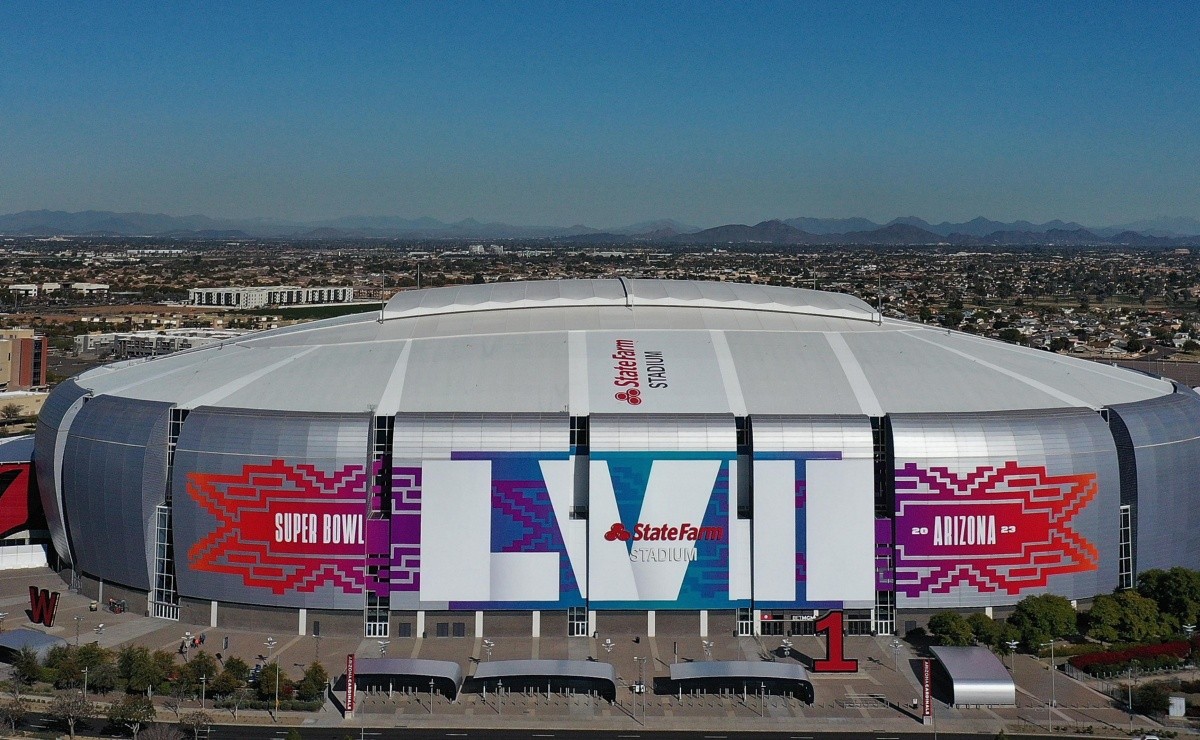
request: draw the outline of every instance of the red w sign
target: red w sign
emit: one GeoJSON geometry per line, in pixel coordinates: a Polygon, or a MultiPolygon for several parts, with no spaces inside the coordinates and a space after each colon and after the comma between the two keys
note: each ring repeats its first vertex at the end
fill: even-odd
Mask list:
{"type": "Polygon", "coordinates": [[[35,586],[29,586],[30,604],[30,614],[32,622],[42,624],[48,628],[53,626],[60,592],[51,592],[46,589],[39,589],[35,586]]]}

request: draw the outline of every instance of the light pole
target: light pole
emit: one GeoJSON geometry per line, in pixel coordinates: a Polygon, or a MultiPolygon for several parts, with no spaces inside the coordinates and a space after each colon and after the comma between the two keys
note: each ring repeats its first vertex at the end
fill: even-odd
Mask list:
{"type": "Polygon", "coordinates": [[[85,701],[87,697],[87,689],[88,675],[89,667],[84,665],[83,670],[83,689],[82,691],[85,701]]]}
{"type": "Polygon", "coordinates": [[[207,678],[206,673],[200,677],[201,685],[201,705],[202,711],[205,707],[206,689],[206,684],[207,678]]]}
{"type": "Polygon", "coordinates": [[[388,645],[390,645],[390,641],[384,640],[377,641],[379,648],[379,657],[382,658],[386,656],[387,652],[388,645]]]}
{"type": "Polygon", "coordinates": [[[1127,669],[1128,681],[1127,685],[1128,697],[1128,707],[1130,722],[1130,732],[1133,733],[1134,723],[1134,713],[1132,705],[1133,673],[1133,664],[1131,662],[1127,669]]]}
{"type": "Polygon", "coordinates": [[[435,681],[431,677],[429,686],[430,688],[430,714],[433,715],[434,713],[434,693],[435,681]]]}
{"type": "Polygon", "coordinates": [[[900,654],[901,644],[898,639],[892,639],[891,645],[894,655],[895,670],[900,674],[900,654]]]}
{"type": "Polygon", "coordinates": [[[1051,664],[1050,662],[1052,696],[1050,701],[1047,705],[1048,723],[1049,732],[1053,732],[1052,711],[1052,707],[1056,705],[1055,674],[1056,669],[1054,653],[1055,647],[1053,638],[1050,642],[1041,644],[1040,647],[1050,646],[1051,652],[1051,664]]]}
{"type": "Polygon", "coordinates": [[[714,646],[714,641],[704,640],[702,642],[706,661],[712,661],[712,650],[714,646]]]}
{"type": "Polygon", "coordinates": [[[606,638],[602,645],[607,654],[611,654],[615,646],[611,638],[606,638]]]}
{"type": "Polygon", "coordinates": [[[79,645],[79,641],[80,625],[83,620],[83,616],[74,616],[75,626],[75,646],[78,647],[79,645]]]}
{"type": "Polygon", "coordinates": [[[788,659],[792,650],[793,645],[790,639],[785,638],[781,642],[781,646],[785,659],[788,659]]]}
{"type": "Polygon", "coordinates": [[[1010,673],[1015,673],[1015,665],[1014,661],[1015,657],[1015,650],[1019,645],[1019,641],[1015,640],[1010,640],[1005,642],[1005,644],[1009,650],[1010,664],[1010,673]]]}
{"type": "MultiPolygon", "coordinates": [[[[275,664],[275,696],[273,721],[277,722],[277,717],[279,709],[279,666],[275,664]]],[[[268,649],[268,665],[273,664],[273,650],[277,643],[274,637],[269,635],[264,644],[268,649]]]]}
{"type": "Polygon", "coordinates": [[[502,679],[498,679],[497,684],[497,709],[498,715],[502,715],[502,706],[503,688],[503,684],[502,679]]]}
{"type": "Polygon", "coordinates": [[[760,688],[760,718],[765,718],[765,682],[762,682],[760,688]]]}
{"type": "Polygon", "coordinates": [[[639,678],[638,687],[641,694],[642,702],[642,725],[645,726],[646,708],[646,687],[644,679],[644,669],[647,658],[635,656],[633,660],[639,664],[639,678]]]}
{"type": "Polygon", "coordinates": [[[185,664],[188,660],[188,653],[190,646],[192,635],[190,631],[187,631],[181,640],[182,651],[184,656],[185,664]]]}
{"type": "Polygon", "coordinates": [[[319,663],[319,656],[320,634],[314,634],[315,653],[314,654],[314,663],[319,663]]]}
{"type": "Polygon", "coordinates": [[[494,642],[489,639],[484,639],[483,644],[485,656],[485,660],[489,662],[494,646],[494,642]]]}
{"type": "MultiPolygon", "coordinates": [[[[1188,624],[1183,624],[1182,627],[1185,633],[1185,636],[1190,640],[1194,633],[1196,629],[1196,625],[1190,623],[1188,624]]],[[[3,614],[0,614],[0,626],[2,626],[3,614]]]]}

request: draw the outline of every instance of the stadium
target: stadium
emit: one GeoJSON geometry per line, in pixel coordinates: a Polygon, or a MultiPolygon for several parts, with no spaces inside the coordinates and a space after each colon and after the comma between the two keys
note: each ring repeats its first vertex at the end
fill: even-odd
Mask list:
{"type": "Polygon", "coordinates": [[[1149,568],[1199,567],[1200,397],[1192,390],[1149,375],[882,316],[859,299],[841,294],[744,284],[623,279],[498,283],[402,292],[375,311],[249,335],[198,349],[95,368],[56,387],[39,418],[34,455],[38,487],[60,570],[94,598],[119,598],[153,616],[233,627],[251,625],[384,636],[498,633],[589,635],[624,620],[646,625],[642,634],[804,634],[822,611],[842,609],[848,633],[893,633],[932,609],[1004,609],[1030,594],[1053,593],[1078,601],[1127,585],[1149,568]]]}

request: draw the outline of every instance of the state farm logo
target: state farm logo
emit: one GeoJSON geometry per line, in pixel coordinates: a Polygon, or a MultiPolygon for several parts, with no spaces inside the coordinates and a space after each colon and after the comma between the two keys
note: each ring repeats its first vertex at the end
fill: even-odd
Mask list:
{"type": "Polygon", "coordinates": [[[605,541],[716,541],[724,539],[724,526],[695,526],[686,522],[678,526],[665,524],[657,525],[638,523],[631,533],[623,523],[613,523],[604,536],[605,541]]]}
{"type": "Polygon", "coordinates": [[[664,389],[668,387],[665,359],[662,352],[657,350],[647,350],[641,353],[642,357],[640,363],[635,340],[617,339],[615,343],[615,349],[611,357],[615,361],[614,369],[613,386],[624,389],[614,394],[615,399],[633,406],[641,405],[644,400],[640,388],[644,385],[650,389],[664,389]],[[646,376],[643,383],[643,370],[646,376]]]}
{"type": "Polygon", "coordinates": [[[616,393],[615,398],[620,401],[624,401],[630,405],[635,406],[642,404],[641,392],[638,389],[634,388],[626,391],[616,393]]]}

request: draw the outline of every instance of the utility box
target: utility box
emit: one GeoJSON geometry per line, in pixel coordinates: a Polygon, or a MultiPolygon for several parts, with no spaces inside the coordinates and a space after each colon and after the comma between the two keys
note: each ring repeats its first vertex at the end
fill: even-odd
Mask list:
{"type": "Polygon", "coordinates": [[[1186,698],[1182,696],[1170,696],[1168,714],[1171,717],[1184,717],[1186,712],[1186,698]]]}

